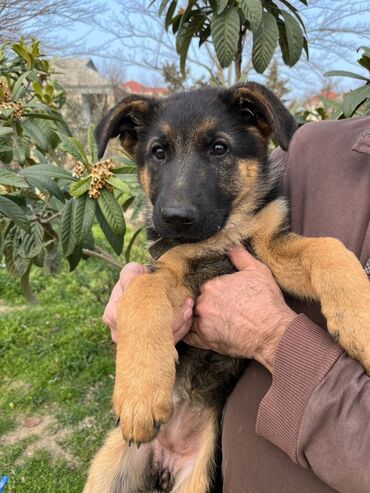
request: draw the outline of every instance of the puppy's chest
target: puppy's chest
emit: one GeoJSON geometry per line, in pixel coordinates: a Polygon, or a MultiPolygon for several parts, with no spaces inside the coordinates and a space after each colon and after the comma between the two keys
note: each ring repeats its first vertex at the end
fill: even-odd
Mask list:
{"type": "Polygon", "coordinates": [[[235,268],[225,254],[211,255],[189,261],[184,279],[184,284],[190,289],[194,296],[198,296],[200,293],[201,286],[207,281],[219,276],[235,272],[235,268]]]}

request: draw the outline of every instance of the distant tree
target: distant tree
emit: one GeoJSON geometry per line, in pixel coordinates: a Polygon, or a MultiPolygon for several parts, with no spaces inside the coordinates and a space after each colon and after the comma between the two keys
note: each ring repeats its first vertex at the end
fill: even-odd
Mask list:
{"type": "Polygon", "coordinates": [[[98,8],[98,3],[94,0],[0,0],[0,43],[9,41],[12,42],[18,40],[21,35],[29,39],[35,36],[45,42],[56,41],[55,29],[59,27],[63,27],[74,22],[86,22],[91,23],[98,8]]]}
{"type": "Polygon", "coordinates": [[[290,89],[287,87],[288,79],[284,79],[280,77],[279,70],[279,66],[277,60],[273,60],[271,64],[270,68],[265,80],[265,85],[270,89],[280,98],[284,99],[284,96],[290,92],[290,89]]]}

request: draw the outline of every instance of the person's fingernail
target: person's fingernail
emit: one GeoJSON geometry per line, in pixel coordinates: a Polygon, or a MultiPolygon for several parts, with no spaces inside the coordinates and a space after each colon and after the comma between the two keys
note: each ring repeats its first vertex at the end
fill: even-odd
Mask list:
{"type": "Polygon", "coordinates": [[[183,313],[183,319],[184,321],[190,318],[192,314],[193,311],[192,308],[188,307],[187,306],[183,313]]]}

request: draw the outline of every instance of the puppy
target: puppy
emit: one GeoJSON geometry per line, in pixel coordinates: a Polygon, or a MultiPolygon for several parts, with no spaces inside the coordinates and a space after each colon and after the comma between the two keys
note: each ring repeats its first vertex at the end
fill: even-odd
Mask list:
{"type": "Polygon", "coordinates": [[[198,295],[202,283],[216,276],[234,271],[224,252],[232,245],[242,243],[270,268],[280,287],[289,294],[319,301],[330,332],[351,356],[359,360],[366,369],[370,370],[370,284],[359,262],[338,240],[330,238],[304,238],[290,232],[287,217],[287,203],[281,192],[281,168],[268,160],[269,140],[273,134],[281,147],[286,150],[296,129],[295,121],[279,100],[267,88],[255,83],[247,83],[227,89],[204,88],[195,91],[176,94],[161,100],[135,96],[124,99],[101,121],[96,131],[101,158],[110,139],[119,136],[122,146],[135,158],[140,182],[147,198],[147,230],[154,259],[152,273],[138,276],[130,284],[119,302],[116,376],[113,400],[115,413],[120,419],[120,427],[111,433],[92,463],[84,493],[132,493],[145,492],[206,493],[211,491],[215,468],[220,418],[225,400],[244,367],[243,361],[180,344],[175,349],[171,327],[186,297],[198,295]]]}

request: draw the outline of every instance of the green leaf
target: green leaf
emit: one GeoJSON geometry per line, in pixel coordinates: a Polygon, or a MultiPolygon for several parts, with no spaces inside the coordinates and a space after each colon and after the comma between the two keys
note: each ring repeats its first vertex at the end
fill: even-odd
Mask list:
{"type": "Polygon", "coordinates": [[[72,252],[68,255],[66,257],[70,267],[70,272],[72,272],[77,267],[79,263],[82,258],[82,245],[77,245],[72,252]]]}
{"type": "Polygon", "coordinates": [[[4,250],[3,250],[6,268],[11,275],[15,277],[22,277],[27,270],[29,264],[29,260],[21,257],[18,250],[19,238],[22,230],[20,229],[12,223],[13,225],[7,230],[4,243],[4,250]]]}
{"type": "Polygon", "coordinates": [[[359,106],[368,98],[370,97],[370,86],[363,86],[352,91],[345,95],[343,102],[343,112],[346,117],[351,117],[359,106]]]}
{"type": "Polygon", "coordinates": [[[73,223],[73,216],[74,200],[76,199],[72,199],[67,201],[63,209],[61,221],[61,233],[60,233],[62,248],[66,256],[71,255],[76,245],[73,223]]]}
{"type": "Polygon", "coordinates": [[[77,181],[72,183],[69,188],[69,192],[71,196],[76,197],[80,197],[78,196],[82,195],[88,191],[90,187],[91,178],[92,177],[88,176],[87,177],[81,178],[77,181]]]}
{"type": "Polygon", "coordinates": [[[0,137],[4,135],[11,134],[13,133],[13,129],[9,127],[0,127],[0,137]]]}
{"type": "Polygon", "coordinates": [[[183,74],[185,74],[186,59],[188,52],[193,36],[202,26],[204,22],[204,17],[201,15],[194,15],[191,20],[185,23],[180,27],[177,35],[176,44],[176,48],[177,52],[180,56],[180,69],[183,74]]]}
{"type": "Polygon", "coordinates": [[[217,14],[221,14],[225,9],[228,5],[228,0],[217,0],[217,14]]]}
{"type": "Polygon", "coordinates": [[[296,8],[286,0],[280,0],[282,4],[284,4],[293,14],[296,18],[300,24],[304,32],[306,33],[306,29],[303,21],[296,8]]]}
{"type": "Polygon", "coordinates": [[[18,252],[21,257],[25,259],[31,259],[39,255],[43,249],[44,245],[44,229],[39,223],[33,222],[31,225],[31,229],[30,233],[27,233],[22,230],[19,231],[19,236],[17,244],[18,252]]]}
{"type": "Polygon", "coordinates": [[[2,185],[6,185],[19,188],[28,188],[28,186],[26,182],[19,176],[14,172],[6,169],[0,168],[0,184],[2,185]]]}
{"type": "Polygon", "coordinates": [[[162,1],[159,8],[158,15],[161,16],[169,2],[171,1],[169,0],[162,0],[162,1]]]}
{"type": "Polygon", "coordinates": [[[287,12],[281,11],[281,15],[285,22],[285,28],[288,47],[289,56],[288,65],[291,66],[295,65],[300,58],[302,52],[304,39],[303,33],[299,24],[295,18],[287,12]]]}
{"type": "Polygon", "coordinates": [[[231,65],[234,58],[238,45],[240,30],[240,16],[236,7],[226,8],[220,15],[213,14],[211,22],[211,34],[217,57],[221,67],[225,68],[231,65]]]}
{"type": "Polygon", "coordinates": [[[115,235],[124,235],[125,231],[125,222],[123,212],[117,201],[112,193],[105,189],[102,189],[98,200],[99,206],[110,228],[115,235]]]}
{"type": "Polygon", "coordinates": [[[21,98],[23,94],[22,94],[25,89],[24,84],[24,82],[27,78],[31,72],[32,71],[26,71],[18,78],[13,87],[11,95],[11,101],[15,101],[21,98]]]}
{"type": "Polygon", "coordinates": [[[88,159],[81,143],[76,139],[72,137],[67,137],[63,134],[59,133],[58,134],[62,142],[60,148],[68,153],[75,159],[82,162],[90,170],[91,165],[88,159]]]}
{"type": "Polygon", "coordinates": [[[115,188],[121,190],[125,192],[130,192],[130,188],[129,185],[122,180],[113,175],[107,179],[107,182],[113,186],[115,188]]]}
{"type": "Polygon", "coordinates": [[[32,188],[36,188],[40,191],[44,193],[49,193],[60,201],[65,203],[65,199],[63,193],[56,183],[50,178],[46,176],[41,176],[37,177],[31,176],[27,176],[26,180],[32,188]]]}
{"type": "Polygon", "coordinates": [[[30,232],[30,224],[28,219],[25,213],[22,208],[18,206],[15,202],[4,196],[0,196],[0,213],[6,217],[13,220],[15,224],[27,232],[30,232]]]}
{"type": "Polygon", "coordinates": [[[262,5],[260,0],[239,0],[239,4],[244,16],[249,22],[252,32],[256,31],[260,27],[262,20],[262,5]]]}
{"type": "Polygon", "coordinates": [[[169,26],[171,25],[173,17],[177,4],[177,0],[173,0],[171,3],[170,7],[168,9],[165,20],[165,28],[167,32],[169,26]]]}
{"type": "Polygon", "coordinates": [[[335,71],[330,71],[323,74],[325,77],[340,76],[348,77],[356,79],[361,80],[368,82],[370,82],[370,79],[358,74],[352,72],[340,70],[333,70],[335,71]]]}
{"type": "Polygon", "coordinates": [[[96,216],[100,226],[107,240],[117,255],[120,255],[122,252],[124,241],[124,235],[118,235],[114,234],[112,230],[106,220],[98,205],[96,209],[96,216]]]}
{"type": "Polygon", "coordinates": [[[96,201],[89,198],[87,194],[85,194],[75,199],[75,204],[73,210],[73,219],[75,236],[75,240],[77,244],[81,244],[90,232],[94,221],[95,213],[96,201]]]}
{"type": "Polygon", "coordinates": [[[253,33],[253,39],[252,62],[255,69],[259,73],[263,73],[268,66],[275,50],[277,43],[279,34],[277,22],[274,16],[268,12],[263,12],[261,27],[253,33]]]}
{"type": "Polygon", "coordinates": [[[38,178],[41,176],[46,176],[50,178],[62,178],[68,180],[74,180],[73,176],[67,171],[60,167],[50,164],[40,164],[34,165],[22,169],[19,174],[25,178],[29,177],[33,177],[38,178]]]}
{"type": "Polygon", "coordinates": [[[28,135],[37,146],[43,151],[47,152],[50,148],[47,138],[40,128],[34,123],[30,120],[24,119],[20,124],[26,135],[28,135]]]}

